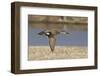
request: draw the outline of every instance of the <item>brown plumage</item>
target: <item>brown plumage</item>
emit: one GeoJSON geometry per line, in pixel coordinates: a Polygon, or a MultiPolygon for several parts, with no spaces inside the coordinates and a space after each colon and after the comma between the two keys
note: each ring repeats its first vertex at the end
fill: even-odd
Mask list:
{"type": "Polygon", "coordinates": [[[48,37],[49,41],[49,45],[51,49],[52,53],[54,51],[56,42],[56,37],[54,36],[50,37],[48,37]]]}
{"type": "Polygon", "coordinates": [[[61,33],[62,34],[70,34],[68,32],[64,32],[63,30],[63,32],[59,32],[56,30],[51,30],[47,31],[43,31],[37,34],[42,35],[44,35],[48,37],[49,45],[52,52],[54,51],[56,43],[56,35],[61,33]]]}
{"type": "Polygon", "coordinates": [[[56,42],[56,38],[57,32],[55,31],[51,31],[47,32],[43,31],[37,34],[42,35],[44,35],[48,37],[49,43],[50,48],[52,52],[54,51],[56,42]]]}

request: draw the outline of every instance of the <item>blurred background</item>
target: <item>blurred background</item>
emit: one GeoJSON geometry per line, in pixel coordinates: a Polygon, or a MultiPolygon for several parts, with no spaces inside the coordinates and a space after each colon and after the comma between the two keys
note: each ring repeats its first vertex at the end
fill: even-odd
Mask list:
{"type": "Polygon", "coordinates": [[[87,42],[88,38],[88,32],[87,34],[88,29],[87,31],[88,25],[88,18],[86,17],[81,17],[65,16],[52,16],[36,15],[28,15],[28,42],[29,46],[49,46],[48,43],[48,38],[45,36],[41,36],[37,34],[40,32],[46,30],[53,30],[51,29],[59,30],[63,30],[67,32],[69,32],[69,34],[65,35],[61,34],[57,35],[56,40],[56,46],[87,46],[88,42],[87,44],[88,40],[87,42]]]}

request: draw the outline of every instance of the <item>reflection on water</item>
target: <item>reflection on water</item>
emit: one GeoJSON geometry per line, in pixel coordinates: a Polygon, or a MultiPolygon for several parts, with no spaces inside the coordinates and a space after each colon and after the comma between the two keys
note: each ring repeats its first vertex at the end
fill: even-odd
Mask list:
{"type": "MultiPolygon", "coordinates": [[[[67,35],[63,35],[61,34],[57,35],[56,41],[56,45],[65,46],[63,45],[72,46],[87,46],[87,41],[88,43],[87,39],[88,40],[87,30],[84,31],[80,30],[73,30],[69,29],[68,32],[71,33],[67,35]]],[[[37,46],[41,45],[39,46],[45,45],[43,46],[48,46],[48,38],[47,37],[38,35],[38,33],[42,31],[42,29],[39,29],[33,28],[29,26],[28,29],[28,42],[29,46],[32,46],[39,45],[37,46]]]]}

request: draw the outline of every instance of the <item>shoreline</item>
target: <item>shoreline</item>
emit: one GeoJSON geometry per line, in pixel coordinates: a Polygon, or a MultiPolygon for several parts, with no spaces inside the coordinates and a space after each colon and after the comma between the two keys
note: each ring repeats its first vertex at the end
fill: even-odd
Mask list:
{"type": "Polygon", "coordinates": [[[35,46],[32,46],[28,47],[28,59],[29,61],[34,60],[48,60],[63,59],[78,59],[87,58],[88,56],[88,51],[87,47],[73,46],[56,46],[54,52],[51,51],[49,46],[37,46],[33,47],[35,46]]]}

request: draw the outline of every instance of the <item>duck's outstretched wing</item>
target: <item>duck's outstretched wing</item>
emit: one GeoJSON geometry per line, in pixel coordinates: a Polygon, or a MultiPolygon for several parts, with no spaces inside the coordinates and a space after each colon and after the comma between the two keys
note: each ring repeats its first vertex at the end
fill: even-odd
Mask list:
{"type": "Polygon", "coordinates": [[[56,33],[58,34],[56,35],[62,34],[66,35],[71,33],[64,31],[60,31],[56,33]]]}
{"type": "Polygon", "coordinates": [[[38,35],[43,35],[44,33],[44,31],[40,32],[39,31],[38,35]]]}
{"type": "Polygon", "coordinates": [[[70,33],[65,31],[61,31],[60,34],[70,34],[70,33]]]}
{"type": "Polygon", "coordinates": [[[56,42],[56,37],[55,36],[53,37],[48,37],[49,41],[49,45],[52,52],[54,51],[56,42]]]}

